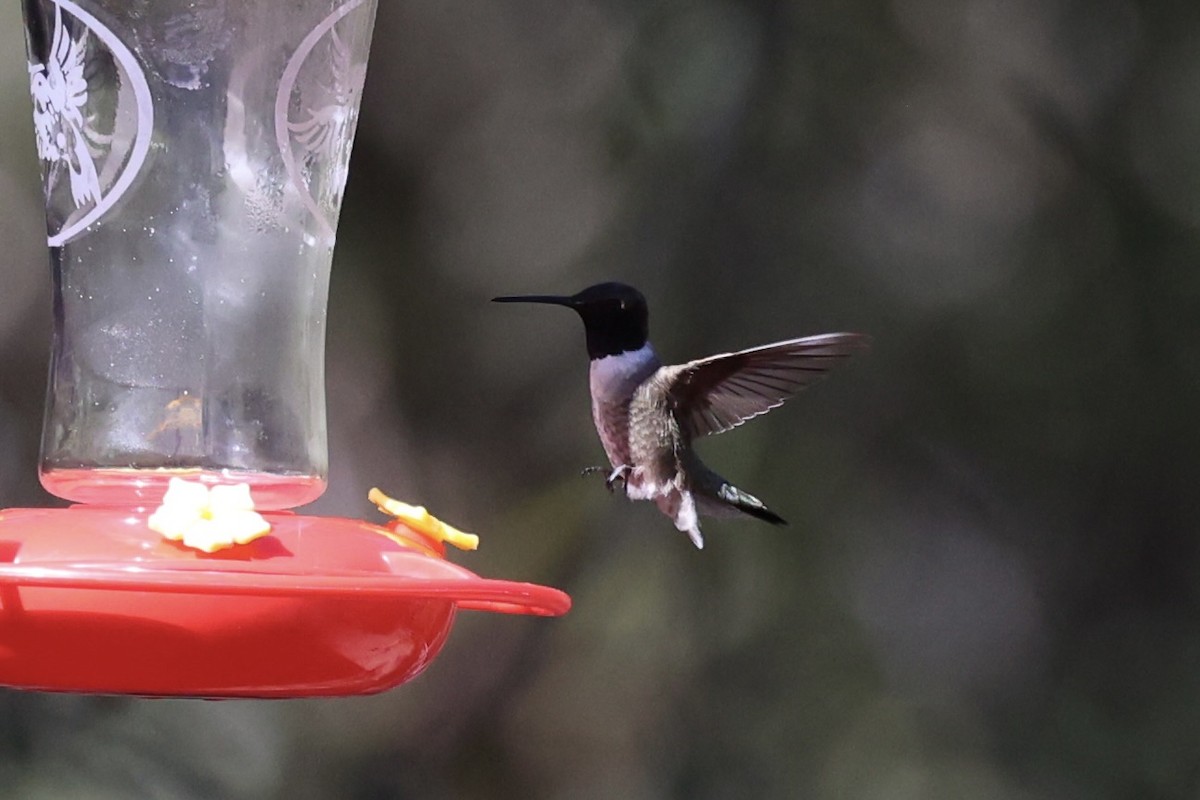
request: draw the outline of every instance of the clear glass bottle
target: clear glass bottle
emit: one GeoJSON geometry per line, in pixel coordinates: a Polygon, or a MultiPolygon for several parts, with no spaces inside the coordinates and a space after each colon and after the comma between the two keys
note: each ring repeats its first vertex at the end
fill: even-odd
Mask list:
{"type": "Polygon", "coordinates": [[[43,169],[54,294],[54,334],[40,468],[42,484],[59,497],[81,502],[115,504],[158,502],[170,477],[182,475],[212,483],[247,482],[259,508],[289,508],[316,499],[324,489],[327,472],[324,372],[326,302],[334,240],[375,17],[376,0],[29,0],[24,3],[36,139],[43,169]]]}

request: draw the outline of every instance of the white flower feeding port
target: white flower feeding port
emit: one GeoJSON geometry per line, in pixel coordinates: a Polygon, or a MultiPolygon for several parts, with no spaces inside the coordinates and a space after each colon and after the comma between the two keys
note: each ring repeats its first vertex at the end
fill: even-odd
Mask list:
{"type": "Polygon", "coordinates": [[[154,0],[25,0],[35,134],[43,173],[56,316],[39,477],[48,491],[79,504],[67,509],[8,509],[0,518],[0,685],[41,689],[197,696],[287,696],[376,692],[414,677],[437,655],[459,608],[557,616],[570,606],[566,595],[543,586],[484,579],[445,560],[445,545],[475,541],[423,511],[373,491],[372,500],[395,518],[384,526],[353,519],[309,517],[286,511],[320,496],[327,480],[324,348],[329,273],[375,17],[376,0],[154,0]]]}

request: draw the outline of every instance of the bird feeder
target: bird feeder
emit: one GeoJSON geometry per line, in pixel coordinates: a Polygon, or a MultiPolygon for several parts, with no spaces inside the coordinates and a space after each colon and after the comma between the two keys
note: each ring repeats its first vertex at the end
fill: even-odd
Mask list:
{"type": "Polygon", "coordinates": [[[39,475],[43,486],[72,507],[0,510],[0,686],[164,696],[277,697],[370,693],[396,686],[423,671],[445,643],[458,609],[560,616],[571,602],[562,592],[533,584],[484,579],[445,559],[445,545],[467,539],[419,509],[411,513],[378,492],[371,499],[394,517],[386,526],[356,519],[304,516],[288,510],[319,497],[327,480],[324,356],[327,293],[335,236],[374,23],[376,0],[24,0],[36,144],[43,172],[54,303],[54,333],[39,475]]]}

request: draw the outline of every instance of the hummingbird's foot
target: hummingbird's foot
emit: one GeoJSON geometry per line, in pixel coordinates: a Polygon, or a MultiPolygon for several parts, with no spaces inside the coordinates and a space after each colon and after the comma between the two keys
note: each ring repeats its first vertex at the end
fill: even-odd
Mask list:
{"type": "Polygon", "coordinates": [[[609,472],[607,467],[601,466],[591,466],[584,468],[581,472],[581,477],[585,477],[597,473],[608,473],[605,479],[605,485],[610,493],[615,491],[615,488],[619,483],[622,490],[625,490],[626,481],[626,477],[631,468],[629,465],[622,465],[609,472]]]}
{"type": "Polygon", "coordinates": [[[627,484],[627,476],[631,469],[631,465],[621,465],[613,470],[605,480],[606,488],[611,492],[615,491],[614,487],[619,483],[622,491],[626,490],[627,484]]]}

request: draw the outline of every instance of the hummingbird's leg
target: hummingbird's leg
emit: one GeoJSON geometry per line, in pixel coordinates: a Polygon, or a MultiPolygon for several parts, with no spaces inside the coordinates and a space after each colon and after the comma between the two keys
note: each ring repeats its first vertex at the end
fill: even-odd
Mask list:
{"type": "Polygon", "coordinates": [[[629,465],[623,465],[609,472],[607,467],[599,466],[591,466],[584,468],[581,472],[581,477],[585,477],[592,474],[599,473],[607,473],[605,480],[605,485],[610,493],[614,491],[614,488],[619,482],[623,490],[625,487],[626,476],[631,468],[629,465]]]}
{"type": "Polygon", "coordinates": [[[605,484],[610,492],[614,492],[614,487],[619,481],[622,491],[626,490],[627,483],[627,476],[631,469],[631,465],[622,465],[615,468],[606,479],[605,484]]]}
{"type": "MultiPolygon", "coordinates": [[[[590,466],[585,468],[581,472],[581,477],[585,477],[597,473],[607,473],[609,468],[602,466],[590,466]]],[[[605,485],[610,493],[613,491],[613,487],[608,478],[606,478],[605,485]]]]}

